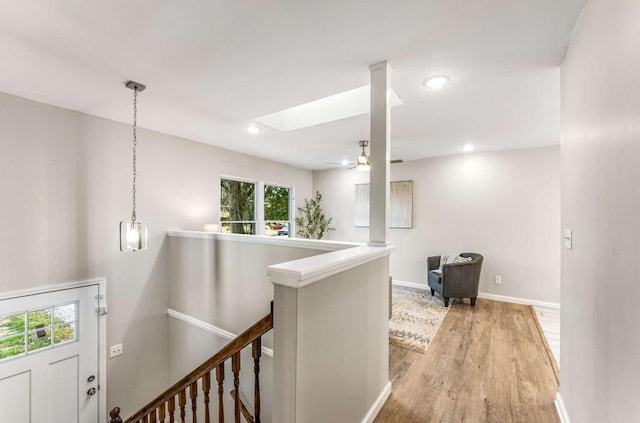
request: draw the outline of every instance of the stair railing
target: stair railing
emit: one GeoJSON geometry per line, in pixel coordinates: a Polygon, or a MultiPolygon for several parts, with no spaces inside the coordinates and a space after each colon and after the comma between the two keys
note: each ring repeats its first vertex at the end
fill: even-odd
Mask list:
{"type": "MultiPolygon", "coordinates": [[[[242,333],[213,356],[131,416],[124,423],[152,423],[165,422],[168,417],[170,423],[176,422],[179,414],[180,422],[185,422],[187,403],[187,390],[191,404],[192,422],[197,423],[197,408],[198,382],[200,380],[204,397],[204,417],[205,423],[211,423],[210,408],[211,372],[215,370],[215,380],[217,384],[218,412],[218,423],[224,423],[224,409],[223,402],[225,371],[225,362],[230,359],[233,376],[234,391],[229,392],[234,401],[234,423],[240,423],[242,417],[249,423],[260,423],[260,387],[259,383],[260,363],[262,348],[262,336],[273,328],[273,303],[271,312],[242,333]],[[252,345],[252,355],[254,362],[254,416],[251,415],[239,394],[239,375],[241,368],[241,351],[250,344],[252,345]]],[[[120,407],[115,407],[110,413],[110,423],[123,423],[120,407]]]]}

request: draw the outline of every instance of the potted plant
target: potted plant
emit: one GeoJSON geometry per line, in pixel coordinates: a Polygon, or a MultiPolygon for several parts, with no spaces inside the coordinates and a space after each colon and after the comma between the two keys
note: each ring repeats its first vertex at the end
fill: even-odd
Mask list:
{"type": "Polygon", "coordinates": [[[298,215],[295,219],[297,230],[297,235],[303,238],[312,239],[322,239],[325,234],[330,231],[335,231],[335,228],[330,226],[332,222],[332,218],[326,218],[324,211],[322,209],[321,203],[322,197],[318,190],[313,198],[304,200],[304,206],[298,208],[298,215]]]}

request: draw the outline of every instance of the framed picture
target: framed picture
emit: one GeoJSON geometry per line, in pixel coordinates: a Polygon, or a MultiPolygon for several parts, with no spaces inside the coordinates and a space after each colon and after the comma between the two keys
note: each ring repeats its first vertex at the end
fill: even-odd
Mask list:
{"type": "MultiPolygon", "coordinates": [[[[413,181],[395,181],[390,183],[389,227],[394,228],[403,228],[408,229],[412,228],[413,185],[413,181]]],[[[369,227],[370,184],[355,184],[354,212],[354,225],[357,227],[369,227]]]]}

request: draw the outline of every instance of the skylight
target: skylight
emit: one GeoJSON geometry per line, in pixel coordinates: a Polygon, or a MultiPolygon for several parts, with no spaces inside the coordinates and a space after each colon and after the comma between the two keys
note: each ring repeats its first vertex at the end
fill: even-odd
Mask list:
{"type": "MultiPolygon", "coordinates": [[[[264,116],[256,118],[252,120],[263,124],[280,131],[286,132],[369,113],[370,109],[370,85],[350,90],[306,103],[264,116]]],[[[391,89],[390,94],[390,107],[400,106],[404,104],[397,94],[391,89]]]]}

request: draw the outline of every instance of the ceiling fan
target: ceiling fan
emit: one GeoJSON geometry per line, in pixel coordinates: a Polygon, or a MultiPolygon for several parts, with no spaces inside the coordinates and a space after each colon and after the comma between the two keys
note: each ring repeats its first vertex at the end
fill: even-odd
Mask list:
{"type": "MultiPolygon", "coordinates": [[[[345,170],[351,170],[355,168],[360,171],[370,170],[370,163],[369,156],[367,156],[365,149],[368,145],[369,141],[367,140],[360,140],[358,143],[362,150],[361,154],[357,156],[356,162],[348,162],[344,161],[339,163],[337,162],[325,162],[325,164],[336,165],[353,166],[345,170]]],[[[404,161],[402,159],[390,160],[390,164],[401,163],[404,161]]]]}

